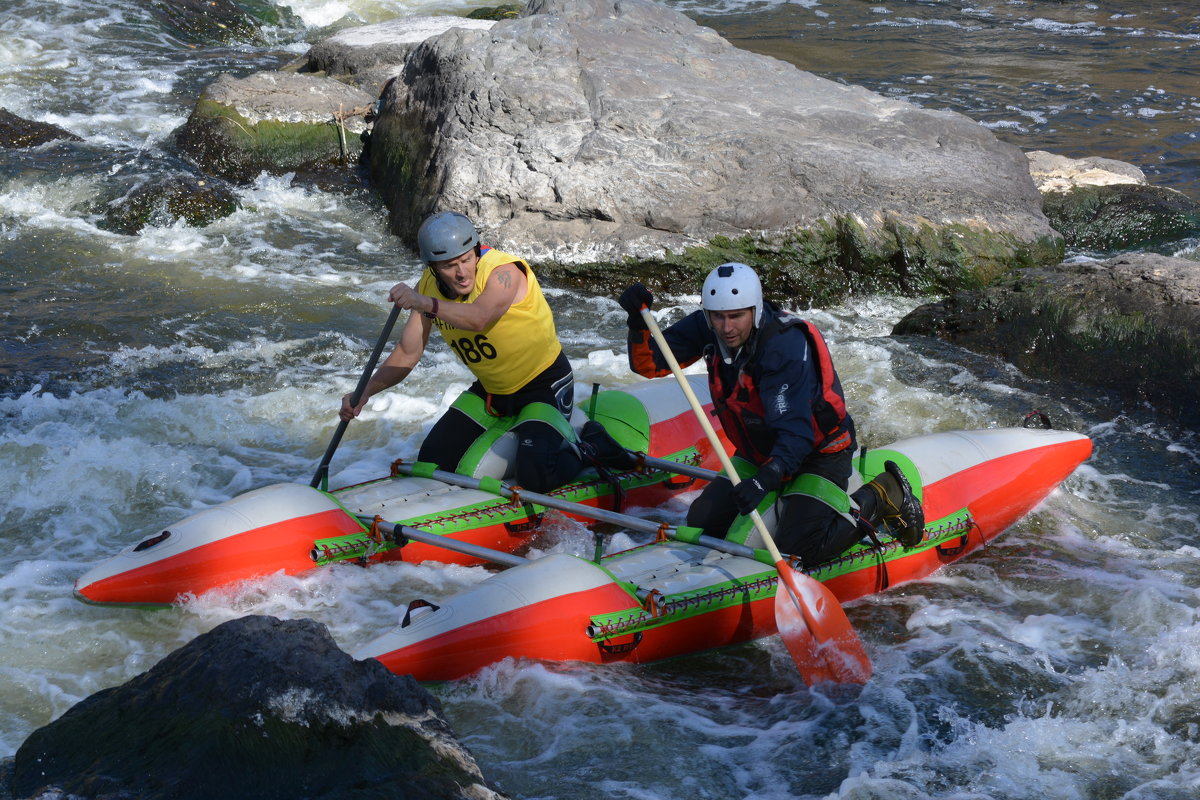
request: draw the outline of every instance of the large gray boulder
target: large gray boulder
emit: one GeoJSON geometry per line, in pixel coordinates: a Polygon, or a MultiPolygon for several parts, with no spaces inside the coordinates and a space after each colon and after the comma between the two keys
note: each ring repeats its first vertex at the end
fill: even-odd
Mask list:
{"type": "Polygon", "coordinates": [[[386,90],[372,139],[371,176],[389,204],[395,231],[410,239],[424,216],[434,209],[460,209],[487,229],[490,242],[540,260],[568,263],[663,259],[665,252],[748,235],[777,246],[798,230],[833,230],[832,240],[860,237],[878,257],[904,262],[908,231],[924,231],[964,257],[1003,262],[1024,248],[1056,254],[1057,237],[1046,222],[1024,155],[963,115],[931,110],[814,76],[779,60],[737,49],[711,30],[650,0],[531,0],[520,19],[500,21],[490,31],[452,30],[420,44],[409,58],[403,76],[386,90]]]}
{"type": "Polygon", "coordinates": [[[170,654],[146,673],[85,699],[52,723],[34,732],[19,749],[8,771],[9,787],[0,786],[0,796],[209,800],[335,800],[503,800],[486,783],[471,755],[456,741],[437,701],[411,678],[394,675],[376,660],[355,661],[337,647],[323,625],[308,620],[284,621],[268,617],[249,617],[227,622],[170,654]]]}
{"type": "Polygon", "coordinates": [[[1144,403],[1191,426],[1200,426],[1200,312],[1200,261],[1144,253],[1123,255],[1103,261],[1066,262],[1046,269],[1030,269],[1015,273],[982,290],[959,292],[943,300],[916,308],[893,328],[894,335],[920,334],[937,337],[979,353],[995,355],[1037,378],[1086,384],[1111,391],[1131,411],[1144,403]]]}

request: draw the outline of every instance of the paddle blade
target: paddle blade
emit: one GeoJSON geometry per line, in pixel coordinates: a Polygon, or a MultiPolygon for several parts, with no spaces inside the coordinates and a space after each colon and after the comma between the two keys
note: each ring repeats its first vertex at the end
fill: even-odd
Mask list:
{"type": "Polygon", "coordinates": [[[854,631],[839,602],[829,589],[819,582],[794,570],[782,559],[775,564],[781,579],[775,597],[776,622],[779,632],[801,675],[809,686],[824,682],[864,684],[872,675],[872,665],[858,636],[854,631]]]}

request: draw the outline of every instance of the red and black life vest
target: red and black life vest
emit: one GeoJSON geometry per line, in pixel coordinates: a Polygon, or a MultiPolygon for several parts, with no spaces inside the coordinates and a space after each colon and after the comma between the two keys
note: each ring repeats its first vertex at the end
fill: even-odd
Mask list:
{"type": "Polygon", "coordinates": [[[755,354],[739,370],[735,385],[726,387],[721,379],[720,356],[714,349],[707,356],[709,387],[715,410],[725,432],[738,451],[760,465],[769,459],[777,435],[768,426],[760,392],[755,380],[758,371],[755,367],[769,340],[788,328],[798,326],[807,338],[818,374],[820,397],[813,402],[811,422],[814,436],[814,450],[824,453],[835,453],[851,446],[853,441],[845,403],[828,348],[821,334],[812,323],[790,314],[782,313],[758,331],[755,354]]]}

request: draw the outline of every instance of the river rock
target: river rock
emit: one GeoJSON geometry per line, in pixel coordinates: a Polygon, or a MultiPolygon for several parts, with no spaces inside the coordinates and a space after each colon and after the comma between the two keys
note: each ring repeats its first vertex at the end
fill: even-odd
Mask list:
{"type": "Polygon", "coordinates": [[[940,302],[920,306],[898,322],[892,334],[935,336],[977,352],[998,356],[1030,375],[1045,379],[1086,384],[1112,391],[1129,407],[1145,403],[1192,426],[1200,424],[1200,409],[1194,400],[1200,396],[1200,262],[1151,254],[1126,254],[1103,261],[1073,261],[1042,269],[1030,269],[1011,274],[984,290],[959,292],[940,302]]]}
{"type": "Polygon", "coordinates": [[[823,279],[865,291],[892,286],[916,292],[990,276],[1019,260],[1034,263],[1061,256],[1022,153],[963,115],[929,110],[807,73],[777,59],[741,50],[680,13],[647,0],[531,0],[519,19],[499,21],[490,31],[455,29],[425,41],[410,54],[404,74],[385,91],[372,142],[371,175],[390,207],[393,229],[411,241],[422,218],[434,209],[462,210],[486,230],[489,242],[541,261],[587,264],[635,259],[663,263],[690,246],[715,246],[696,274],[733,254],[762,268],[769,283],[797,295],[823,279]]]}
{"type": "Polygon", "coordinates": [[[1031,174],[1043,196],[1043,209],[1054,229],[1063,234],[1067,245],[1077,249],[1103,253],[1129,249],[1153,249],[1164,246],[1168,254],[1176,249],[1173,244],[1192,236],[1200,235],[1200,205],[1178,191],[1149,185],[1143,172],[1136,166],[1116,160],[1094,157],[1073,159],[1043,151],[1027,152],[1031,174]]]}
{"type": "Polygon", "coordinates": [[[270,3],[257,2],[252,4],[238,3],[231,0],[156,0],[147,4],[151,12],[167,29],[175,37],[197,44],[243,40],[254,40],[260,37],[259,29],[263,21],[277,26],[292,18],[289,10],[281,10],[270,3]],[[252,5],[255,14],[247,10],[246,5],[252,5]]]}
{"type": "Polygon", "coordinates": [[[1132,185],[1146,185],[1147,181],[1141,169],[1127,162],[1099,157],[1088,157],[1076,159],[1040,150],[1026,152],[1030,173],[1040,193],[1067,192],[1080,186],[1132,185]]]}
{"type": "Polygon", "coordinates": [[[1200,205],[1182,193],[1165,187],[1127,183],[1101,185],[1079,186],[1065,192],[1050,192],[1043,197],[1043,209],[1054,228],[1062,233],[1069,247],[1099,253],[1111,253],[1122,250],[1163,250],[1170,255],[1176,251],[1181,240],[1200,235],[1200,205]]]}
{"type": "Polygon", "coordinates": [[[54,124],[27,120],[10,112],[6,109],[0,107],[0,147],[11,148],[24,148],[37,146],[47,142],[62,139],[73,141],[82,141],[82,138],[54,124]]]}
{"type": "Polygon", "coordinates": [[[396,676],[375,660],[356,661],[336,647],[324,626],[309,620],[283,621],[268,617],[248,617],[224,623],[165,657],[154,667],[121,686],[104,690],[78,703],[57,720],[31,734],[17,752],[11,769],[13,797],[68,796],[83,798],[170,798],[174,800],[285,800],[414,798],[480,800],[503,798],[487,785],[471,755],[456,741],[436,699],[409,677],[396,676]]]}
{"type": "Polygon", "coordinates": [[[495,21],[444,15],[407,17],[346,29],[315,44],[297,66],[299,72],[321,74],[350,83],[377,97],[387,82],[401,72],[406,58],[413,49],[427,38],[457,27],[489,30],[495,21]]]}
{"type": "Polygon", "coordinates": [[[173,134],[175,147],[209,174],[240,182],[248,182],[264,171],[279,174],[289,172],[347,172],[347,166],[356,162],[362,150],[362,133],[367,130],[366,115],[371,112],[376,97],[332,78],[282,71],[257,72],[243,78],[222,74],[204,90],[187,122],[173,134]]]}
{"type": "Polygon", "coordinates": [[[227,182],[213,178],[197,178],[187,174],[173,173],[164,175],[136,176],[135,182],[120,196],[104,202],[102,206],[103,220],[100,224],[105,229],[128,235],[135,235],[148,225],[167,227],[181,220],[193,227],[202,227],[233,213],[241,206],[234,189],[227,182]]]}

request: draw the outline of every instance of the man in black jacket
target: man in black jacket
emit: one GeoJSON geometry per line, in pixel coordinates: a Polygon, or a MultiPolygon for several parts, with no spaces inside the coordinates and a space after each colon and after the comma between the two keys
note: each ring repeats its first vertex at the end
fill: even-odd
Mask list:
{"type": "MultiPolygon", "coordinates": [[[[689,508],[687,523],[713,536],[724,537],[738,517],[759,508],[772,493],[779,489],[776,540],[781,551],[798,556],[804,564],[817,564],[835,558],[886,519],[893,535],[909,548],[920,542],[924,532],[923,511],[900,467],[889,460],[884,472],[850,496],[847,492],[856,444],[854,423],[846,408],[843,391],[825,342],[814,325],[764,301],[758,275],[746,264],[728,263],[713,269],[702,288],[702,308],[664,330],[664,338],[682,366],[705,359],[715,412],[735,449],[734,461],[742,480],[736,487],[725,478],[711,482],[689,508]]],[[[628,351],[631,369],[648,378],[670,373],[651,337],[639,310],[653,304],[652,294],[640,283],[627,288],[618,301],[629,314],[628,351]]]]}

